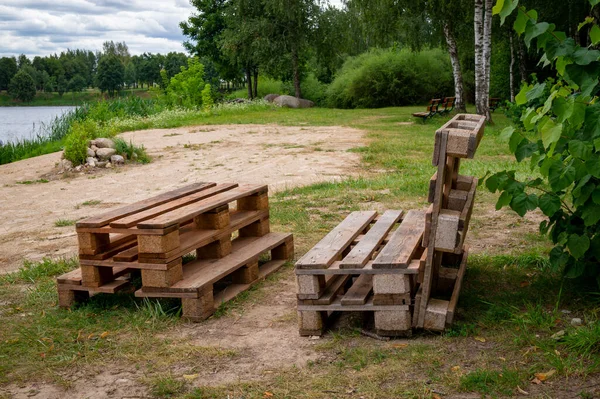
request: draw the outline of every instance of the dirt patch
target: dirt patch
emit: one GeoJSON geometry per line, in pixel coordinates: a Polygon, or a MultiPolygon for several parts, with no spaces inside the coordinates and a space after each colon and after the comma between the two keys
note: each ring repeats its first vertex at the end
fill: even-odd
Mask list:
{"type": "Polygon", "coordinates": [[[225,125],[219,126],[148,130],[122,134],[125,140],[144,145],[153,159],[152,164],[128,166],[89,174],[77,174],[45,183],[17,184],[21,181],[36,181],[52,172],[60,160],[60,152],[0,166],[0,204],[3,220],[0,230],[0,273],[18,269],[25,259],[38,260],[44,257],[66,256],[76,253],[76,239],[73,226],[55,227],[54,223],[59,219],[78,220],[188,184],[205,181],[268,184],[272,191],[324,181],[340,180],[359,173],[360,156],[349,149],[365,145],[362,131],[343,127],[317,127],[305,128],[270,125],[225,125]],[[313,143],[319,143],[319,151],[310,150],[313,143]],[[86,206],[85,201],[101,200],[86,206]]]}

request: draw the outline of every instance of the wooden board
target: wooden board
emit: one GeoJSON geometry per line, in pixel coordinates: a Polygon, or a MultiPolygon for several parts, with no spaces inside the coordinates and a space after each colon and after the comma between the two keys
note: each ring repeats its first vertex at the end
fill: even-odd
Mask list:
{"type": "Polygon", "coordinates": [[[463,258],[458,271],[455,282],[451,298],[448,307],[446,322],[446,325],[450,325],[452,323],[457,305],[459,298],[463,280],[466,271],[469,248],[466,245],[463,252],[463,258]]]}
{"type": "Polygon", "coordinates": [[[184,265],[183,275],[183,279],[172,286],[167,288],[156,288],[144,287],[144,292],[161,292],[174,293],[197,292],[203,287],[213,283],[230,274],[234,271],[254,260],[258,259],[260,255],[292,239],[292,235],[284,233],[270,233],[262,237],[241,237],[232,241],[232,253],[221,259],[200,259],[184,265]]]}
{"type": "Polygon", "coordinates": [[[407,268],[420,246],[422,241],[423,234],[425,227],[425,216],[423,211],[410,210],[398,228],[389,239],[387,244],[378,255],[373,262],[373,269],[382,269],[407,268]]]}
{"type": "Polygon", "coordinates": [[[342,305],[341,298],[337,298],[329,305],[308,305],[303,303],[303,301],[298,301],[297,310],[300,311],[386,311],[409,310],[409,305],[378,305],[380,306],[373,305],[372,299],[368,300],[364,305],[342,305]]]}
{"type": "Polygon", "coordinates": [[[161,205],[134,214],[111,222],[109,227],[127,229],[136,226],[139,222],[159,216],[170,211],[199,201],[232,189],[238,187],[238,184],[232,183],[227,183],[225,184],[219,184],[201,191],[161,205]]]}
{"type": "Polygon", "coordinates": [[[341,304],[345,306],[354,305],[364,305],[372,291],[372,275],[360,275],[344,295],[341,299],[341,304]]]}
{"type": "Polygon", "coordinates": [[[328,269],[295,269],[295,275],[345,275],[343,274],[352,275],[364,275],[387,274],[418,274],[419,272],[418,263],[411,262],[407,268],[403,269],[373,269],[373,261],[369,261],[363,268],[357,269],[340,269],[340,261],[335,261],[328,269]]]}
{"type": "Polygon", "coordinates": [[[76,228],[96,228],[104,226],[117,219],[125,217],[137,212],[140,212],[176,199],[198,192],[216,185],[216,183],[196,183],[171,191],[167,192],[151,198],[147,199],[107,212],[103,214],[80,221],[76,223],[76,228]]]}
{"type": "Polygon", "coordinates": [[[304,303],[308,302],[312,304],[319,305],[326,305],[331,304],[338,295],[343,288],[350,277],[349,275],[338,275],[340,276],[335,276],[327,281],[326,287],[322,295],[318,299],[314,300],[307,300],[303,301],[304,303]]]}
{"type": "Polygon", "coordinates": [[[399,221],[403,214],[403,210],[388,210],[383,214],[364,236],[360,241],[340,263],[340,268],[344,269],[349,268],[362,268],[372,257],[374,253],[383,241],[395,224],[399,221]]]}
{"type": "Polygon", "coordinates": [[[463,158],[473,158],[483,135],[486,121],[484,116],[464,114],[458,114],[436,131],[433,161],[433,166],[438,166],[438,163],[443,161],[441,147],[441,138],[442,134],[448,135],[444,152],[443,153],[454,157],[463,158]],[[460,123],[464,121],[469,122],[476,122],[475,127],[470,127],[471,124],[460,123]]]}
{"type": "Polygon", "coordinates": [[[255,194],[268,191],[268,187],[264,185],[242,185],[233,189],[210,197],[195,203],[175,209],[153,218],[138,223],[138,228],[145,229],[159,229],[166,228],[170,226],[184,223],[203,213],[230,203],[241,198],[255,194]]]}
{"type": "Polygon", "coordinates": [[[296,268],[301,269],[323,269],[331,265],[354,240],[371,222],[378,214],[374,211],[362,211],[360,212],[353,212],[343,221],[302,257],[296,264],[296,268]]]}

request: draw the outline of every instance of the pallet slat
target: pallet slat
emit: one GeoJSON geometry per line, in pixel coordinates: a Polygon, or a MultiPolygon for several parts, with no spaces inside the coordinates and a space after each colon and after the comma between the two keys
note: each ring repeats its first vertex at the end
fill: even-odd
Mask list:
{"type": "Polygon", "coordinates": [[[421,211],[410,210],[398,228],[390,238],[388,243],[382,250],[373,262],[373,269],[407,268],[421,244],[422,239],[425,227],[424,213],[421,211]]]}

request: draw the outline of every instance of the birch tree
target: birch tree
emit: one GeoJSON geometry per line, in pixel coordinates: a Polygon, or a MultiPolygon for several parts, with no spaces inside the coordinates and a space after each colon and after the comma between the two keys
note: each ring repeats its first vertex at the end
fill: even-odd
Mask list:
{"type": "Polygon", "coordinates": [[[489,107],[489,91],[490,73],[492,18],[492,0],[475,0],[474,28],[475,38],[475,98],[476,112],[481,115],[485,115],[488,122],[492,122],[491,113],[489,107]]]}

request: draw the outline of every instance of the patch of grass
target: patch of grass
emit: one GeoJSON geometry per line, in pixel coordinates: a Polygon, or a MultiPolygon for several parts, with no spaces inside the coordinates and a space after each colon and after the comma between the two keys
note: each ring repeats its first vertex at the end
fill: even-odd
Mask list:
{"type": "Polygon", "coordinates": [[[180,394],[184,392],[186,385],[184,381],[176,379],[172,376],[162,376],[154,379],[151,383],[151,393],[154,397],[159,398],[175,398],[180,394]]]}
{"type": "Polygon", "coordinates": [[[0,282],[12,284],[17,283],[34,283],[44,279],[55,277],[65,273],[78,267],[78,259],[74,257],[75,258],[68,258],[56,259],[44,258],[41,262],[24,261],[24,265],[18,271],[8,274],[0,275],[0,282]]]}
{"type": "Polygon", "coordinates": [[[54,222],[54,226],[57,227],[62,227],[73,226],[75,225],[77,221],[76,220],[68,219],[59,219],[54,222]]]}
{"type": "Polygon", "coordinates": [[[124,140],[116,136],[113,140],[117,154],[123,156],[126,160],[146,164],[151,162],[151,159],[143,145],[139,146],[138,145],[134,145],[132,141],[128,143],[124,140]]]}
{"type": "Polygon", "coordinates": [[[87,200],[80,204],[82,206],[94,206],[99,204],[103,201],[99,200],[87,200]]]}
{"type": "Polygon", "coordinates": [[[494,394],[511,395],[515,390],[519,384],[523,384],[523,377],[518,371],[505,368],[499,371],[483,369],[478,369],[463,376],[460,380],[460,387],[465,391],[482,393],[483,394],[494,394]]]}
{"type": "Polygon", "coordinates": [[[40,184],[47,183],[50,181],[46,179],[39,179],[37,180],[33,180],[17,181],[16,184],[29,185],[36,184],[40,184]]]}
{"type": "Polygon", "coordinates": [[[589,321],[586,325],[572,329],[570,329],[564,339],[564,342],[567,348],[586,357],[597,356],[600,352],[600,321],[596,320],[592,321],[589,321]]]}

